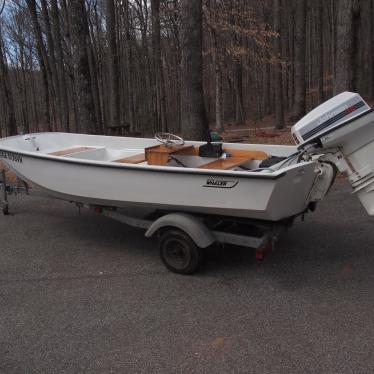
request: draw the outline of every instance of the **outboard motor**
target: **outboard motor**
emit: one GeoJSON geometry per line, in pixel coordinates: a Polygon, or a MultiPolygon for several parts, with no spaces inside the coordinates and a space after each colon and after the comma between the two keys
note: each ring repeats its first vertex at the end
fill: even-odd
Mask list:
{"type": "Polygon", "coordinates": [[[298,149],[311,157],[318,154],[320,160],[334,163],[339,170],[347,176],[353,188],[369,215],[374,215],[374,112],[358,93],[343,92],[314,109],[293,126],[291,131],[294,139],[298,145],[298,149]]]}

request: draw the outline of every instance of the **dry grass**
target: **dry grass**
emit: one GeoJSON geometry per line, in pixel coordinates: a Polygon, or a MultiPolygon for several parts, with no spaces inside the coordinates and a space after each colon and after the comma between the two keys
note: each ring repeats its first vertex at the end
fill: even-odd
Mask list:
{"type": "Polygon", "coordinates": [[[286,127],[281,130],[275,130],[275,119],[274,115],[265,116],[261,122],[257,122],[253,120],[248,120],[245,125],[241,125],[230,123],[225,124],[225,130],[220,134],[225,142],[243,143],[262,144],[296,145],[295,144],[291,136],[291,128],[294,123],[290,119],[288,114],[285,115],[286,127]]]}
{"type": "MultiPolygon", "coordinates": [[[[7,183],[16,184],[17,182],[17,178],[15,174],[8,169],[2,161],[0,161],[0,171],[4,169],[5,169],[6,173],[6,175],[7,183]]],[[[0,179],[1,181],[1,177],[0,175],[0,179]]]]}
{"type": "Polygon", "coordinates": [[[243,143],[264,144],[271,144],[292,145],[296,145],[292,139],[291,135],[290,128],[288,128],[281,130],[277,130],[270,128],[268,129],[262,129],[256,130],[250,129],[226,130],[220,134],[225,142],[243,143]]]}

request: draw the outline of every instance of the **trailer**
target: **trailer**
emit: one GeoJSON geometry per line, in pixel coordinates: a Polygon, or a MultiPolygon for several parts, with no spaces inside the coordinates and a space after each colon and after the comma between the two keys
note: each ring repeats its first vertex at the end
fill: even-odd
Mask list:
{"type": "MultiPolygon", "coordinates": [[[[199,270],[205,259],[205,253],[207,248],[214,246],[231,245],[244,247],[255,250],[255,259],[261,262],[269,252],[273,251],[276,242],[280,234],[292,224],[293,219],[289,219],[278,222],[271,222],[235,217],[195,214],[176,211],[166,211],[135,207],[116,207],[86,204],[70,201],[79,209],[88,209],[109,218],[120,222],[132,227],[142,229],[146,238],[156,237],[158,240],[160,257],[166,268],[175,273],[182,274],[193,274],[199,270]]],[[[5,167],[1,171],[1,208],[4,216],[10,215],[10,207],[9,196],[22,194],[54,199],[50,195],[29,186],[29,184],[19,178],[16,184],[7,183],[5,167]]]]}

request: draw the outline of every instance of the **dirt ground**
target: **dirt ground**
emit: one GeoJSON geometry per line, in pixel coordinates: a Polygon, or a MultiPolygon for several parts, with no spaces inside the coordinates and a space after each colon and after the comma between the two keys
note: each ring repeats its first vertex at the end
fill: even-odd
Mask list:
{"type": "Polygon", "coordinates": [[[242,129],[238,129],[233,126],[230,128],[226,128],[224,132],[220,133],[220,134],[225,142],[243,143],[262,144],[273,144],[290,145],[294,145],[294,143],[291,136],[290,127],[281,130],[277,130],[273,128],[262,128],[256,129],[250,128],[242,129]]]}
{"type": "Polygon", "coordinates": [[[230,122],[225,124],[223,132],[219,132],[225,142],[261,144],[270,144],[291,145],[295,144],[291,136],[291,127],[295,124],[291,120],[288,113],[285,116],[285,120],[286,128],[279,130],[275,129],[275,119],[274,115],[268,115],[261,120],[263,121],[247,120],[245,125],[235,124],[230,122]]]}

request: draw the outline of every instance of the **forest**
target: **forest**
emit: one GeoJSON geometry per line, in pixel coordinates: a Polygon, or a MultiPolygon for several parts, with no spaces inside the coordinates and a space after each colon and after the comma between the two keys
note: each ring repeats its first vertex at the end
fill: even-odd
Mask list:
{"type": "Polygon", "coordinates": [[[347,90],[359,92],[366,100],[374,99],[374,28],[372,20],[374,13],[374,0],[78,0],[0,0],[0,136],[41,131],[59,131],[118,135],[151,136],[157,131],[174,132],[192,140],[202,138],[209,127],[221,132],[228,123],[244,127],[261,124],[264,118],[271,118],[271,125],[279,130],[295,122],[308,111],[335,94],[347,90]]]}

